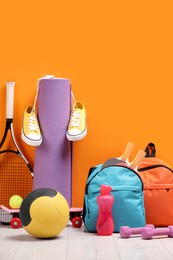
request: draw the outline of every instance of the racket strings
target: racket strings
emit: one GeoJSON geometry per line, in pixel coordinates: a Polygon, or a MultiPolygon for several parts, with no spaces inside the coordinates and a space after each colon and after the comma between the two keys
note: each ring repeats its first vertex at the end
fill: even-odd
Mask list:
{"type": "Polygon", "coordinates": [[[5,152],[0,154],[0,204],[2,204],[8,207],[9,207],[9,200],[11,196],[15,195],[19,195],[23,198],[29,193],[32,191],[32,176],[27,164],[21,156],[12,152],[5,152]]]}

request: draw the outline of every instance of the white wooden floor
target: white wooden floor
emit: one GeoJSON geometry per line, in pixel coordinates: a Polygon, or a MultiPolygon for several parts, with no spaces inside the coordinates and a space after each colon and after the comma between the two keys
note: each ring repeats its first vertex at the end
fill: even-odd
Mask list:
{"type": "Polygon", "coordinates": [[[36,239],[29,235],[23,228],[17,229],[13,229],[9,226],[0,225],[0,260],[115,260],[149,260],[147,259],[156,260],[173,260],[173,238],[161,237],[163,238],[155,238],[151,240],[143,240],[139,235],[129,239],[122,239],[118,233],[108,236],[98,236],[97,234],[87,233],[83,227],[78,229],[72,227],[70,222],[65,229],[54,239],[36,239]]]}

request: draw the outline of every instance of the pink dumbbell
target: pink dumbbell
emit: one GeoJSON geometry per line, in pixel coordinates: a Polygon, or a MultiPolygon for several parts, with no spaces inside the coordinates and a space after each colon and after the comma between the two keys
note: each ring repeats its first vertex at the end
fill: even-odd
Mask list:
{"type": "MultiPolygon", "coordinates": [[[[133,228],[131,228],[128,226],[121,226],[120,230],[120,234],[122,238],[130,238],[131,235],[136,235],[141,234],[142,231],[144,227],[133,228]]],[[[147,224],[145,227],[147,227],[151,229],[154,229],[155,228],[154,225],[150,224],[147,224]]]]}
{"type": "Polygon", "coordinates": [[[152,229],[149,227],[145,227],[142,231],[142,237],[145,239],[150,239],[154,236],[160,236],[167,235],[169,237],[173,237],[173,226],[169,226],[166,228],[160,228],[152,229]]]}

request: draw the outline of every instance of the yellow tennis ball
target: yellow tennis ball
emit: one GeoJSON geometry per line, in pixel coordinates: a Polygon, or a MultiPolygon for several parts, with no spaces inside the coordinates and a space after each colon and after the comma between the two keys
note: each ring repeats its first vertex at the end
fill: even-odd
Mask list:
{"type": "Polygon", "coordinates": [[[21,202],[22,204],[23,198],[21,196],[17,195],[13,195],[9,200],[9,204],[11,208],[16,209],[20,208],[21,202]]]}

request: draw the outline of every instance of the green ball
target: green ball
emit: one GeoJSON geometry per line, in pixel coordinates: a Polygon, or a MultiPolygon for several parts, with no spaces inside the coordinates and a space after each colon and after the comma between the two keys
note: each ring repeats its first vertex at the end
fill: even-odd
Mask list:
{"type": "Polygon", "coordinates": [[[21,202],[22,204],[23,198],[21,196],[17,195],[13,195],[9,200],[9,204],[11,208],[16,209],[20,208],[21,202]]]}

